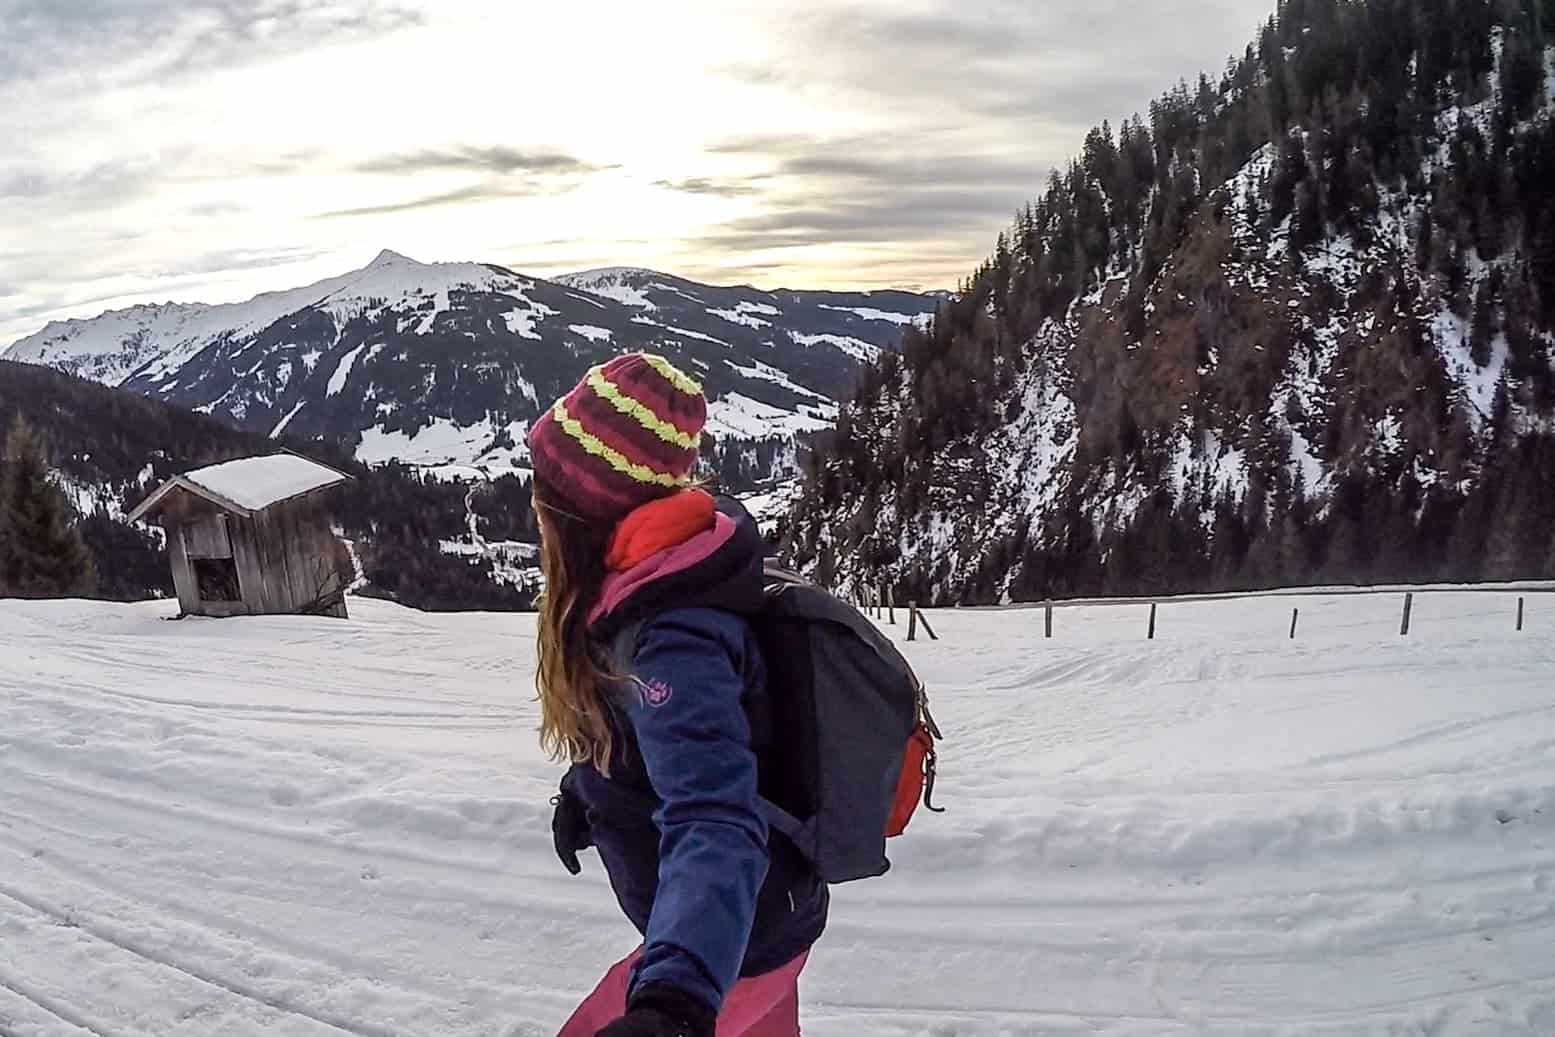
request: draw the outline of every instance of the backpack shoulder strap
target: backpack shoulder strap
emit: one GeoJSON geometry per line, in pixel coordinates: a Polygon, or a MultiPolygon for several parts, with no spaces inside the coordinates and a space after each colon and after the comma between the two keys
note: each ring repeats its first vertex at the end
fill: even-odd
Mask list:
{"type": "Polygon", "coordinates": [[[609,657],[617,668],[623,671],[629,669],[634,659],[640,638],[648,620],[644,617],[627,624],[615,633],[609,642],[609,657]]]}
{"type": "MultiPolygon", "coordinates": [[[[815,855],[814,832],[790,812],[763,796],[758,799],[758,809],[767,825],[790,840],[808,860],[813,860],[815,855]]],[[[609,643],[610,658],[616,667],[623,671],[629,670],[636,652],[641,635],[650,620],[646,617],[628,624],[614,634],[609,643]]],[[[767,591],[769,598],[780,590],[781,586],[774,586],[773,571],[769,568],[767,576],[767,591]]],[[[781,575],[800,585],[806,582],[796,576],[778,571],[781,575]]],[[[652,802],[643,804],[651,809],[658,803],[655,797],[652,802]]],[[[788,581],[778,580],[780,584],[788,581]]]]}

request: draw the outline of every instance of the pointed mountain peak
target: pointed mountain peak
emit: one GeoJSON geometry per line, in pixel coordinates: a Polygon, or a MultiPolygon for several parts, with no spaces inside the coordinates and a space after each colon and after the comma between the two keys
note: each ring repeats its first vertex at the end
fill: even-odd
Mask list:
{"type": "Polygon", "coordinates": [[[368,267],[375,268],[394,265],[421,265],[415,260],[389,249],[383,249],[368,267]]]}

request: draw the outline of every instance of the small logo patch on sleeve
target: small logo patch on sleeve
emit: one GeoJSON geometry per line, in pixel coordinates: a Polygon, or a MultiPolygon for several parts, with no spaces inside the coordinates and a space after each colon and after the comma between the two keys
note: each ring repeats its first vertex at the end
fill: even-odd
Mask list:
{"type": "Polygon", "coordinates": [[[639,682],[643,699],[646,705],[655,708],[661,707],[669,701],[673,693],[672,687],[661,679],[656,678],[639,682]]]}

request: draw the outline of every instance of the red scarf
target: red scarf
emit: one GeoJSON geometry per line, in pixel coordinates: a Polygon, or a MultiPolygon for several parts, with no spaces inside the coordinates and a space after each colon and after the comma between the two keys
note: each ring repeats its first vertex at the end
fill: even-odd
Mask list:
{"type": "Polygon", "coordinates": [[[712,529],[715,523],[715,505],[712,497],[702,490],[685,490],[638,507],[619,522],[609,543],[605,560],[608,571],[625,572],[658,553],[686,542],[694,536],[712,529]]]}

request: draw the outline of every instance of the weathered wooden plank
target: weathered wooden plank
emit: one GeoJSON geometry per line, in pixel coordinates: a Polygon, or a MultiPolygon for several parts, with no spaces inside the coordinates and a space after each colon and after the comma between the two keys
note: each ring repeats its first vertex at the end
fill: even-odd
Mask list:
{"type": "MultiPolygon", "coordinates": [[[[343,595],[344,585],[337,563],[338,541],[331,527],[328,513],[316,503],[309,501],[300,504],[298,514],[300,551],[308,584],[309,602],[322,598],[337,598],[343,595]]],[[[331,608],[325,614],[335,614],[344,610],[331,608]]]]}
{"type": "Polygon", "coordinates": [[[318,575],[314,561],[309,552],[310,537],[303,518],[305,505],[301,502],[290,502],[275,509],[282,540],[281,545],[285,557],[291,611],[298,611],[309,605],[319,594],[318,575]]]}
{"type": "Polygon", "coordinates": [[[274,612],[289,613],[295,610],[295,596],[283,520],[274,511],[263,515],[258,526],[267,562],[265,577],[272,598],[274,612]]]}
{"type": "Polygon", "coordinates": [[[309,605],[318,595],[316,566],[309,552],[310,541],[302,510],[304,506],[301,502],[293,502],[276,509],[282,512],[282,519],[293,610],[300,610],[309,605]]]}
{"type": "Polygon", "coordinates": [[[239,575],[239,583],[244,603],[249,612],[257,614],[271,611],[266,593],[262,557],[258,549],[253,520],[234,518],[229,524],[229,534],[239,575]]]}
{"type": "Polygon", "coordinates": [[[232,550],[228,533],[226,516],[218,514],[206,517],[182,527],[186,554],[191,558],[232,558],[232,550]]]}
{"type": "Polygon", "coordinates": [[[283,613],[291,611],[292,599],[285,557],[284,543],[273,514],[265,513],[255,516],[254,527],[255,541],[261,562],[261,572],[266,612],[283,613]]]}
{"type": "Polygon", "coordinates": [[[196,580],[184,544],[180,529],[168,530],[167,541],[173,580],[182,613],[193,615],[200,614],[196,580]]]}

